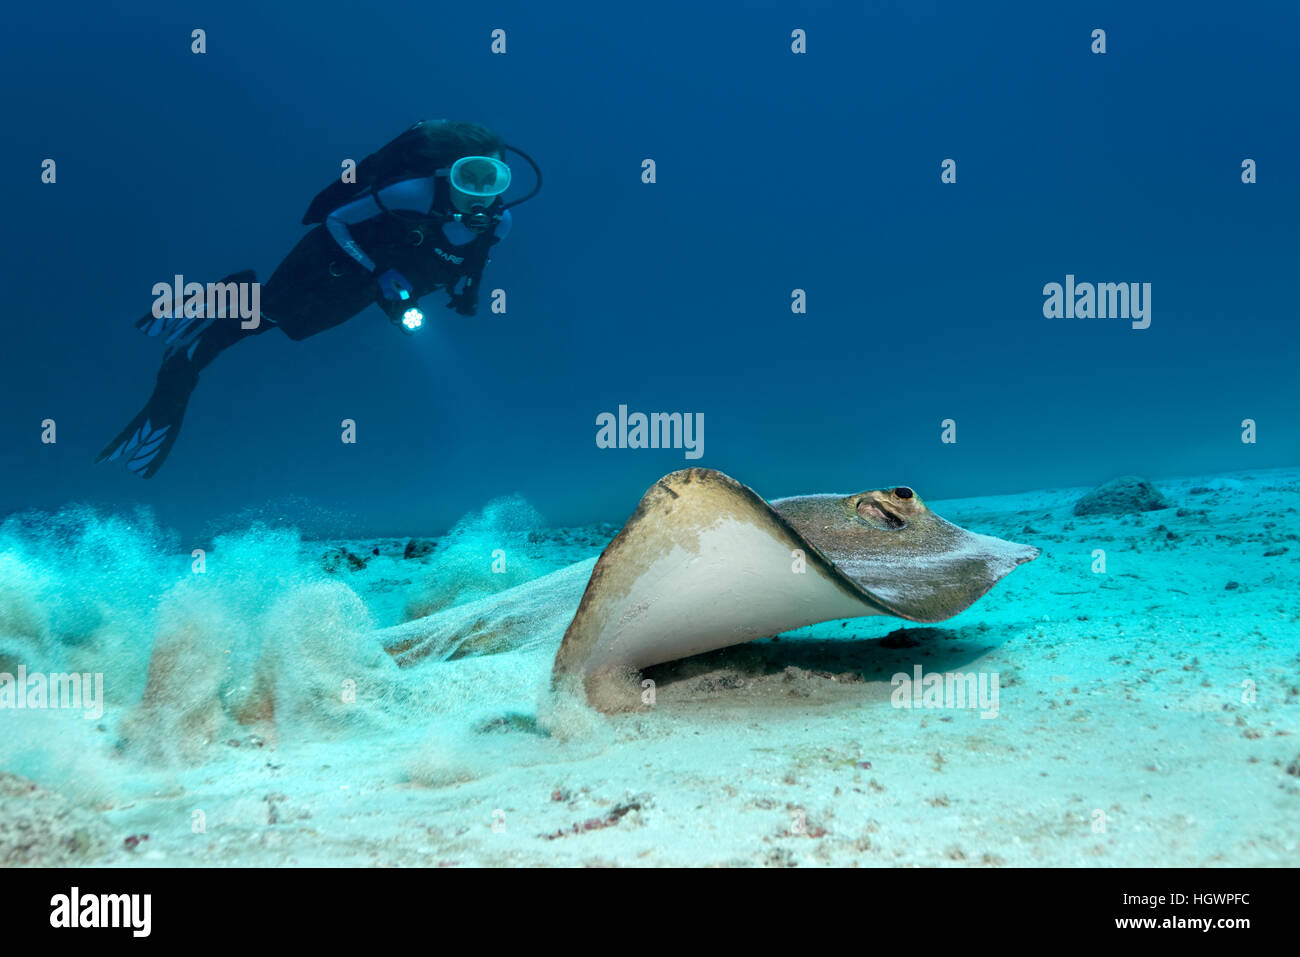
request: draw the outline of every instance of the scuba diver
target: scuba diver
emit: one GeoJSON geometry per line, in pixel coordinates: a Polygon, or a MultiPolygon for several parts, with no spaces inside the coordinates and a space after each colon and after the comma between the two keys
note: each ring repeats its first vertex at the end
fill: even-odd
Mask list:
{"type": "MultiPolygon", "coordinates": [[[[417,300],[441,288],[449,294],[448,307],[465,316],[475,315],[481,278],[491,248],[509,233],[512,221],[510,208],[533,197],[541,189],[541,173],[533,159],[478,123],[439,121],[419,122],[356,166],[354,183],[338,179],[315,197],[301,222],[313,226],[261,287],[256,319],[249,323],[212,306],[210,284],[208,304],[175,302],[170,310],[156,308],[135,323],[144,333],[164,339],[165,351],[152,395],[141,411],[96,458],[95,462],[122,460],[130,471],[147,479],[157,473],[176,441],[187,405],[202,370],[232,344],[278,327],[295,342],[337,326],[376,303],[403,332],[414,333],[425,320],[417,300]],[[526,196],[505,204],[501,199],[512,178],[504,157],[506,149],[524,158],[534,170],[536,185],[526,196]]],[[[219,284],[254,284],[255,272],[247,270],[223,278],[219,284]]]]}

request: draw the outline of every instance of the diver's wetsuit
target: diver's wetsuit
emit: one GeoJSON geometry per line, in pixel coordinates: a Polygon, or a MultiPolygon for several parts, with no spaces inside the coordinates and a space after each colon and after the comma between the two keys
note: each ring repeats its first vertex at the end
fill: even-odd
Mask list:
{"type": "MultiPolygon", "coordinates": [[[[442,288],[452,296],[448,305],[464,316],[475,314],[479,285],[491,246],[509,234],[511,211],[503,211],[497,224],[480,235],[460,223],[432,213],[452,208],[446,177],[432,176],[400,181],[337,209],[302,238],[260,290],[262,320],[256,328],[244,329],[239,318],[177,319],[159,320],[148,314],[136,324],[151,335],[163,334],[169,344],[152,395],[141,412],[96,458],[96,462],[123,458],[129,470],[149,478],[160,468],[177,437],[189,397],[203,368],[234,343],[277,327],[293,340],[301,340],[341,324],[381,298],[376,277],[393,268],[410,282],[415,300],[442,288]]],[[[221,282],[253,282],[256,274],[249,270],[225,278],[221,282]]]]}
{"type": "Polygon", "coordinates": [[[262,287],[262,313],[297,341],[336,326],[376,300],[376,277],[388,269],[396,269],[411,283],[416,300],[440,288],[448,290],[457,311],[468,316],[475,313],[480,278],[491,246],[508,234],[511,224],[511,211],[504,211],[496,228],[479,236],[455,220],[439,222],[429,216],[432,210],[450,207],[446,178],[432,176],[399,182],[336,210],[301,240],[262,287]]]}

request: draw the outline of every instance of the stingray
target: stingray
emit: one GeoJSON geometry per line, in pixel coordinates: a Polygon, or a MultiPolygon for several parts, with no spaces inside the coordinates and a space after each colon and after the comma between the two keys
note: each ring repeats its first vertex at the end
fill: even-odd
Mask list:
{"type": "Polygon", "coordinates": [[[486,599],[386,630],[385,645],[400,663],[516,649],[554,641],[575,602],[553,663],[553,684],[583,690],[594,705],[608,711],[620,706],[603,687],[627,698],[627,688],[617,680],[646,667],[754,640],[818,622],[884,614],[922,623],[942,622],[968,608],[1013,568],[1038,556],[1039,549],[968,531],[935,515],[912,489],[903,486],[844,495],[810,495],[766,501],[751,489],[715,469],[690,468],[666,475],[646,492],[633,515],[592,566],[588,561],[486,599]]]}
{"type": "Polygon", "coordinates": [[[1038,557],[1039,549],[967,531],[935,515],[912,489],[903,486],[845,495],[812,495],[765,501],[751,489],[718,471],[695,468],[669,474],[649,489],[625,526],[600,556],[554,661],[554,680],[580,679],[589,697],[598,697],[593,679],[628,672],[824,621],[886,614],[925,624],[945,620],[966,609],[1016,566],[1038,557]]]}

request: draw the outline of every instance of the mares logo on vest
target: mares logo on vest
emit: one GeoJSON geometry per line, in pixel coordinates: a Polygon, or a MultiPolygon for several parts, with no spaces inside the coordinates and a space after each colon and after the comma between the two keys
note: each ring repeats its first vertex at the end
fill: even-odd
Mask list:
{"type": "Polygon", "coordinates": [[[457,256],[448,253],[439,248],[435,247],[434,252],[442,258],[447,261],[454,264],[459,265],[464,263],[465,257],[461,256],[457,256]]]}

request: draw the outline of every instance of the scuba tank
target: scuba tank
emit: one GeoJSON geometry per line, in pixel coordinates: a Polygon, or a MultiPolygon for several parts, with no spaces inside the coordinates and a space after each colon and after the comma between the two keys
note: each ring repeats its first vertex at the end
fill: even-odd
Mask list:
{"type": "MultiPolygon", "coordinates": [[[[368,192],[377,193],[386,187],[402,180],[440,175],[445,179],[448,167],[459,157],[446,155],[444,146],[437,145],[430,137],[430,131],[438,124],[420,121],[361,161],[356,168],[356,181],[351,183],[337,179],[315,196],[302,218],[303,225],[315,225],[323,222],[332,211],[358,199],[368,192]]],[[[496,213],[531,199],[541,190],[542,172],[532,157],[507,143],[503,148],[522,157],[533,169],[536,179],[534,188],[523,197],[497,206],[496,213]]]]}

